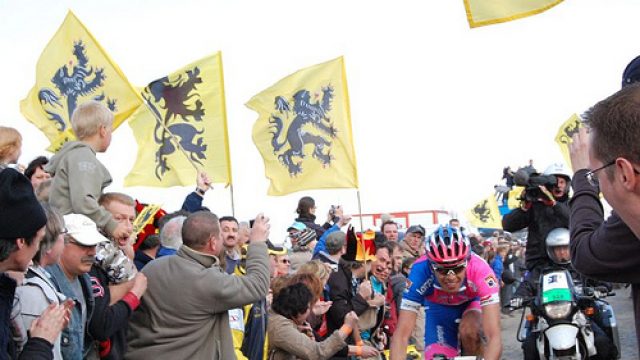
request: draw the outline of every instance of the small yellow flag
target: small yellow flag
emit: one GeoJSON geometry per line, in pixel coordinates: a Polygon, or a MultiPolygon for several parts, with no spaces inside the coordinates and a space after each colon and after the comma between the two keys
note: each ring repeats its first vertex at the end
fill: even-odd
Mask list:
{"type": "Polygon", "coordinates": [[[266,177],[271,180],[268,195],[282,195],[308,189],[331,188],[358,188],[356,163],[352,132],[346,77],[343,57],[339,58],[300,70],[253,97],[246,105],[258,113],[259,117],[253,128],[253,140],[264,160],[266,177]]]}
{"type": "Polygon", "coordinates": [[[467,216],[470,223],[476,227],[481,228],[501,229],[502,228],[500,212],[499,211],[497,202],[494,196],[492,195],[487,198],[479,202],[467,212],[467,216]]]}
{"type": "Polygon", "coordinates": [[[514,20],[537,14],[547,10],[563,1],[564,0],[464,0],[468,21],[472,28],[514,20]]]}
{"type": "Polygon", "coordinates": [[[132,170],[125,178],[125,186],[141,186],[164,187],[195,184],[197,168],[205,171],[214,183],[231,184],[231,176],[221,53],[219,52],[213,55],[192,63],[169,75],[152,82],[140,92],[145,103],[134,113],[129,121],[138,145],[137,159],[132,170]]]}
{"type": "Polygon", "coordinates": [[[36,65],[36,83],[27,96],[20,104],[21,113],[45,134],[51,143],[47,150],[55,152],[66,142],[75,139],[70,123],[71,115],[77,106],[87,100],[99,100],[114,112],[115,120],[112,128],[116,128],[142,104],[140,98],[120,69],[111,59],[87,29],[70,10],[63,23],[43,51],[36,65]]]}
{"type": "Polygon", "coordinates": [[[569,151],[569,145],[572,141],[572,136],[577,133],[583,125],[581,118],[577,114],[573,114],[572,116],[561,125],[555,138],[555,140],[558,145],[566,163],[569,169],[573,168],[572,167],[569,151]]]}
{"type": "Polygon", "coordinates": [[[159,209],[160,211],[161,205],[152,204],[148,204],[139,212],[134,221],[133,226],[133,234],[137,235],[143,230],[145,226],[149,224],[154,220],[154,216],[159,209]]]}

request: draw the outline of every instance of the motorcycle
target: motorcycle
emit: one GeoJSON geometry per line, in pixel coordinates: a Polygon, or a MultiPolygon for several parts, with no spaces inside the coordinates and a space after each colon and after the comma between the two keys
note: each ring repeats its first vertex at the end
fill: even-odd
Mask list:
{"type": "MultiPolygon", "coordinates": [[[[540,275],[537,296],[523,300],[521,305],[514,307],[512,303],[509,307],[512,311],[524,307],[517,334],[517,341],[524,342],[530,336],[534,336],[537,350],[541,360],[549,359],[576,360],[589,359],[597,354],[595,343],[594,326],[599,327],[615,345],[618,350],[620,346],[616,320],[613,308],[602,298],[615,295],[604,286],[596,287],[587,286],[585,282],[575,285],[570,272],[566,269],[546,269],[540,275]]],[[[616,359],[620,359],[619,350],[616,359]]]]}

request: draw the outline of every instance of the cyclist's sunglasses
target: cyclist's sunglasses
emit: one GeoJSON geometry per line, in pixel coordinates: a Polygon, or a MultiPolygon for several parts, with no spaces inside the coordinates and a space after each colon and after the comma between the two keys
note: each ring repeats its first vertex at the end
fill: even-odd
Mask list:
{"type": "Polygon", "coordinates": [[[451,274],[456,275],[460,274],[466,267],[467,265],[466,261],[462,263],[453,267],[445,267],[432,264],[432,269],[436,272],[442,276],[447,276],[451,274]]]}

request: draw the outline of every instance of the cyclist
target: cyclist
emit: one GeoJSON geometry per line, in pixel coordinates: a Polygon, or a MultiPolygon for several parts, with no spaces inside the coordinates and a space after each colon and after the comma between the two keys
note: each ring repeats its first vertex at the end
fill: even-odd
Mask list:
{"type": "Polygon", "coordinates": [[[498,360],[502,351],[500,321],[499,282],[488,264],[481,258],[471,252],[468,239],[460,230],[447,225],[439,227],[430,237],[426,243],[426,255],[415,262],[409,276],[409,288],[403,297],[397,328],[392,340],[391,351],[391,360],[404,360],[409,337],[415,325],[417,313],[422,305],[426,310],[425,343],[425,359],[432,359],[434,355],[441,354],[451,357],[459,355],[460,342],[465,355],[482,355],[486,360],[498,360]]]}

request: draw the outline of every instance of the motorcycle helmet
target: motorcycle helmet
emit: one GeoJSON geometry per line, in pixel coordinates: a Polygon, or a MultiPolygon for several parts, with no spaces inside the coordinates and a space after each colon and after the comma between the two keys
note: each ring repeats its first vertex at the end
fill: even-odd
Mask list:
{"type": "Polygon", "coordinates": [[[435,264],[448,267],[458,265],[468,259],[470,255],[470,244],[468,238],[458,229],[448,225],[444,225],[435,230],[431,235],[429,239],[426,243],[426,254],[428,259],[435,264]]]}
{"type": "Polygon", "coordinates": [[[571,260],[569,252],[569,248],[570,234],[568,229],[564,228],[556,228],[549,232],[546,238],[546,248],[548,256],[555,264],[562,265],[569,264],[571,260]]]}

